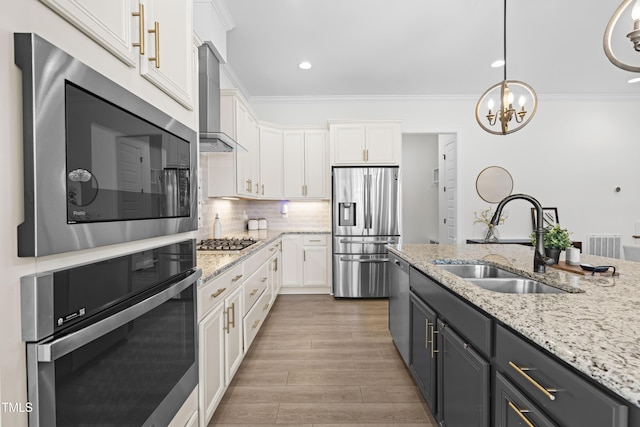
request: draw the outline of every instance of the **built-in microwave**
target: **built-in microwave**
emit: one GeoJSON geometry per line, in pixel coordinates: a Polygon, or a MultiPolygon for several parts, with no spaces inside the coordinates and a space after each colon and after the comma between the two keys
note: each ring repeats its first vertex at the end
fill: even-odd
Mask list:
{"type": "Polygon", "coordinates": [[[15,62],[22,72],[24,148],[24,222],[18,226],[18,256],[41,256],[189,231],[197,229],[197,133],[35,34],[14,34],[15,62]]]}

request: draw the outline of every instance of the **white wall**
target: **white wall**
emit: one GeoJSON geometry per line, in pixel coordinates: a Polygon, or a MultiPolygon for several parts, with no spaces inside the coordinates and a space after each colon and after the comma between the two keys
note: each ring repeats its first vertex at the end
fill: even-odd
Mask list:
{"type": "Polygon", "coordinates": [[[402,141],[402,238],[404,243],[429,243],[430,239],[439,240],[439,216],[438,185],[433,184],[433,169],[438,168],[438,136],[431,134],[402,134],[402,141]]]}
{"type": "MultiPolygon", "coordinates": [[[[0,323],[2,330],[0,337],[0,401],[14,404],[21,403],[23,408],[27,400],[24,345],[20,335],[20,277],[26,275],[113,256],[122,253],[160,245],[167,242],[192,237],[194,232],[166,238],[159,238],[41,258],[17,258],[17,226],[23,221],[22,166],[22,122],[21,71],[14,65],[13,32],[35,32],[80,60],[193,129],[197,129],[197,116],[195,112],[186,110],[140,76],[137,70],[127,66],[69,24],[37,0],[22,0],[18,2],[3,2],[0,20],[0,141],[2,152],[0,159],[0,180],[3,184],[0,214],[0,269],[2,276],[0,287],[0,323]]],[[[21,427],[27,425],[27,413],[11,413],[0,408],[0,426],[21,427]]]]}
{"type": "MultiPolygon", "coordinates": [[[[640,146],[637,142],[640,134],[640,122],[636,117],[640,104],[640,98],[612,99],[604,97],[568,98],[541,95],[536,116],[524,129],[507,136],[496,136],[484,132],[475,121],[474,113],[476,98],[369,98],[334,100],[326,99],[310,100],[254,98],[250,101],[257,115],[262,119],[283,124],[323,124],[328,119],[374,119],[381,118],[402,119],[402,133],[456,133],[458,144],[458,241],[480,236],[480,230],[473,227],[473,212],[490,206],[475,193],[476,175],[487,166],[498,165],[510,171],[514,180],[514,192],[531,194],[546,207],[557,207],[562,225],[572,231],[574,240],[584,240],[587,233],[603,233],[622,234],[624,242],[631,242],[634,231],[634,221],[640,218],[640,200],[639,194],[640,172],[636,162],[640,157],[640,146]],[[618,185],[623,189],[619,194],[613,191],[618,185]]],[[[528,236],[531,230],[530,203],[515,201],[506,207],[510,217],[500,230],[501,238],[519,238],[528,236]]],[[[479,87],[478,96],[484,89],[479,87]]]]}

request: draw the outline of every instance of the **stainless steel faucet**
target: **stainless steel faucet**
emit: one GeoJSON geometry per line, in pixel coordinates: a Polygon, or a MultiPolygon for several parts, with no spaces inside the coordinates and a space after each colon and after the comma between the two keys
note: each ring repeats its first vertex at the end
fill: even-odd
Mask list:
{"type": "Polygon", "coordinates": [[[504,207],[507,203],[513,200],[520,199],[526,200],[533,204],[536,211],[536,223],[537,229],[535,230],[536,240],[534,255],[534,272],[543,273],[546,271],[546,265],[550,265],[554,263],[554,259],[544,256],[544,240],[545,230],[543,226],[543,210],[541,205],[534,197],[524,194],[514,194],[506,197],[498,203],[496,211],[491,220],[490,223],[497,226],[504,207]]]}

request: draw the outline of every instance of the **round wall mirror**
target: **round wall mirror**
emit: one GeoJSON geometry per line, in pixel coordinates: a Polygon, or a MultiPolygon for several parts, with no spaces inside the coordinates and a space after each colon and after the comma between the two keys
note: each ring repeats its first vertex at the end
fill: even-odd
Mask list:
{"type": "Polygon", "coordinates": [[[478,175],[476,182],[476,189],[479,196],[485,201],[491,203],[498,203],[504,198],[512,193],[513,187],[513,180],[511,174],[504,168],[497,166],[490,166],[481,171],[478,175]]]}

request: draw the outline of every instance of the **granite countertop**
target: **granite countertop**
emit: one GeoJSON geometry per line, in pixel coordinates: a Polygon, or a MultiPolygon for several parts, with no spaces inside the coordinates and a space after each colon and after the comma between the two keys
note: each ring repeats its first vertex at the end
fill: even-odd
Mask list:
{"type": "Polygon", "coordinates": [[[241,233],[230,234],[223,237],[252,237],[257,240],[257,243],[240,252],[204,251],[197,251],[197,266],[202,269],[202,274],[201,283],[205,283],[247,258],[285,234],[330,234],[331,232],[327,230],[294,229],[292,230],[264,230],[248,231],[241,233]]]}
{"type": "Polygon", "coordinates": [[[401,246],[388,246],[389,250],[407,261],[477,307],[504,323],[634,405],[640,408],[640,263],[581,254],[581,262],[593,265],[614,265],[620,274],[616,277],[582,275],[549,267],[545,274],[533,273],[533,248],[528,246],[486,244],[448,245],[406,244],[401,246]],[[485,290],[440,268],[434,261],[484,261],[569,291],[568,293],[548,294],[508,294],[485,290]]]}

